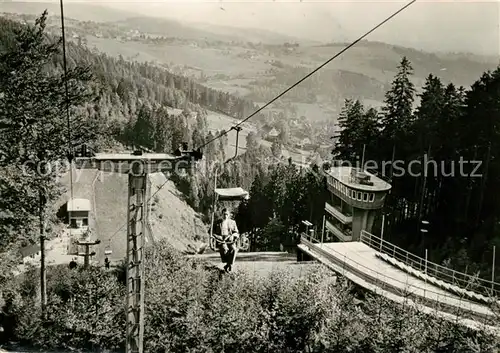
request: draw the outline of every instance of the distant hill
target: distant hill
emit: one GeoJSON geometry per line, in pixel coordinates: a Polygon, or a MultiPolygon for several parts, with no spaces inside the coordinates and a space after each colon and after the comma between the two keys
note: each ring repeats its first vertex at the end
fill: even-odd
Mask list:
{"type": "MultiPolygon", "coordinates": [[[[224,41],[261,42],[271,44],[281,44],[285,42],[292,42],[315,43],[309,41],[260,29],[244,29],[204,24],[193,24],[185,25],[175,20],[152,17],[140,16],[132,12],[110,8],[92,3],[70,3],[64,3],[64,13],[66,18],[81,21],[90,21],[102,23],[106,22],[123,27],[136,29],[142,32],[164,36],[198,40],[203,39],[215,41],[224,41]]],[[[39,2],[1,2],[0,13],[12,13],[28,15],[40,15],[44,10],[48,11],[50,16],[60,16],[60,10],[59,3],[39,2]]]]}
{"type": "Polygon", "coordinates": [[[241,40],[251,42],[260,42],[270,44],[282,44],[286,42],[293,43],[298,42],[303,45],[311,45],[318,44],[321,42],[287,35],[267,30],[254,28],[238,28],[226,26],[218,26],[212,24],[198,23],[190,23],[190,26],[220,35],[230,33],[241,38],[241,40]]]}
{"type": "MultiPolygon", "coordinates": [[[[256,43],[260,42],[268,44],[282,44],[286,42],[299,42],[306,43],[306,40],[296,38],[296,37],[279,34],[271,31],[256,29],[245,29],[198,23],[189,25],[170,19],[166,19],[150,17],[132,17],[114,22],[120,26],[136,29],[141,32],[165,36],[199,40],[203,39],[227,42],[235,41],[240,42],[251,42],[256,43]]],[[[307,41],[310,44],[315,42],[307,41]]]]}
{"type": "MultiPolygon", "coordinates": [[[[77,20],[84,21],[104,22],[117,21],[135,16],[135,14],[120,10],[112,9],[92,3],[80,3],[64,2],[64,11],[65,17],[73,18],[77,20]]],[[[44,10],[48,11],[50,16],[60,16],[60,7],[59,2],[32,2],[0,1],[0,12],[11,13],[35,15],[40,15],[44,10]]]]}

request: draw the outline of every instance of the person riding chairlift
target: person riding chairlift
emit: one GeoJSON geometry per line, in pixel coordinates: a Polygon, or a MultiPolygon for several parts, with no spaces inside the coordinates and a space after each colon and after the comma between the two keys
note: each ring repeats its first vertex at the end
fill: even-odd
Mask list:
{"type": "Polygon", "coordinates": [[[218,243],[219,253],[220,253],[222,262],[225,263],[224,270],[227,272],[231,272],[238,249],[236,243],[236,242],[239,237],[239,233],[238,228],[235,221],[231,217],[231,211],[227,209],[223,209],[222,213],[224,218],[218,222],[218,234],[213,235],[218,239],[224,243],[218,243]],[[226,244],[227,241],[231,244],[226,244]]]}

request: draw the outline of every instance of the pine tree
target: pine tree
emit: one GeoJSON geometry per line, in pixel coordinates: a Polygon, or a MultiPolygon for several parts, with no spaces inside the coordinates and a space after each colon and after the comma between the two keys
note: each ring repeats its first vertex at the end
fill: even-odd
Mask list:
{"type": "Polygon", "coordinates": [[[440,133],[437,129],[441,119],[443,118],[442,111],[444,104],[444,88],[439,78],[430,74],[427,78],[421,94],[419,94],[420,100],[420,105],[415,113],[418,138],[421,153],[431,144],[433,150],[439,150],[440,146],[436,144],[441,143],[445,141],[438,141],[438,134],[440,133]]]}
{"type": "Polygon", "coordinates": [[[338,140],[333,151],[333,153],[337,159],[353,162],[355,161],[357,155],[361,154],[365,138],[363,132],[365,118],[363,105],[358,100],[354,101],[347,99],[342,110],[338,120],[338,124],[341,130],[338,140]]]}
{"type": "Polygon", "coordinates": [[[171,152],[170,148],[172,144],[171,139],[170,119],[169,118],[167,109],[163,107],[160,108],[155,111],[155,131],[154,135],[155,145],[155,151],[162,153],[171,152]]]}
{"type": "Polygon", "coordinates": [[[384,105],[382,109],[382,135],[385,143],[382,151],[386,158],[391,158],[392,150],[395,145],[401,148],[408,134],[412,120],[412,114],[415,90],[414,85],[410,80],[413,70],[411,64],[407,58],[403,57],[398,67],[398,71],[392,83],[391,88],[385,95],[384,105]]]}
{"type": "Polygon", "coordinates": [[[151,149],[155,148],[154,144],[155,138],[155,125],[151,108],[149,105],[144,104],[140,108],[138,114],[137,120],[134,127],[135,141],[137,141],[138,145],[151,149]]]}

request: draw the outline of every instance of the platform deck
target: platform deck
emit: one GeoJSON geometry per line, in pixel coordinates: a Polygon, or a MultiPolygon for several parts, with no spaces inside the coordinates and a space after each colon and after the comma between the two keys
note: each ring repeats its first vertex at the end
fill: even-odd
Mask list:
{"type": "Polygon", "coordinates": [[[390,293],[391,299],[395,296],[402,298],[409,298],[423,303],[429,308],[434,308],[455,315],[473,317],[482,322],[496,318],[495,313],[487,306],[460,297],[425,281],[417,278],[384,261],[376,256],[376,250],[361,242],[314,243],[302,238],[299,248],[303,251],[340,274],[344,275],[352,281],[372,291],[383,293],[390,293]]]}

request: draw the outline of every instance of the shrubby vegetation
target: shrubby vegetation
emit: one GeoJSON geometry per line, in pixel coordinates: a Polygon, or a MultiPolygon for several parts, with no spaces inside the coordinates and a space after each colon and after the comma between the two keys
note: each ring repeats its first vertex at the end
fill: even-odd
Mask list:
{"type": "MultiPolygon", "coordinates": [[[[500,347],[494,338],[482,333],[472,332],[447,321],[443,321],[423,315],[411,306],[405,308],[383,299],[357,294],[342,278],[336,283],[330,271],[318,266],[312,275],[296,278],[286,271],[274,272],[267,278],[255,278],[252,273],[241,273],[235,277],[219,276],[219,270],[208,267],[198,260],[182,257],[165,243],[159,243],[157,247],[148,250],[146,260],[146,311],[145,352],[360,352],[495,352],[500,347]]],[[[123,347],[125,325],[123,272],[107,272],[101,268],[84,269],[50,268],[48,275],[49,306],[47,323],[42,324],[38,318],[36,270],[29,271],[21,278],[12,281],[6,286],[3,322],[8,329],[4,338],[52,348],[58,347],[116,349],[123,347]]]]}

